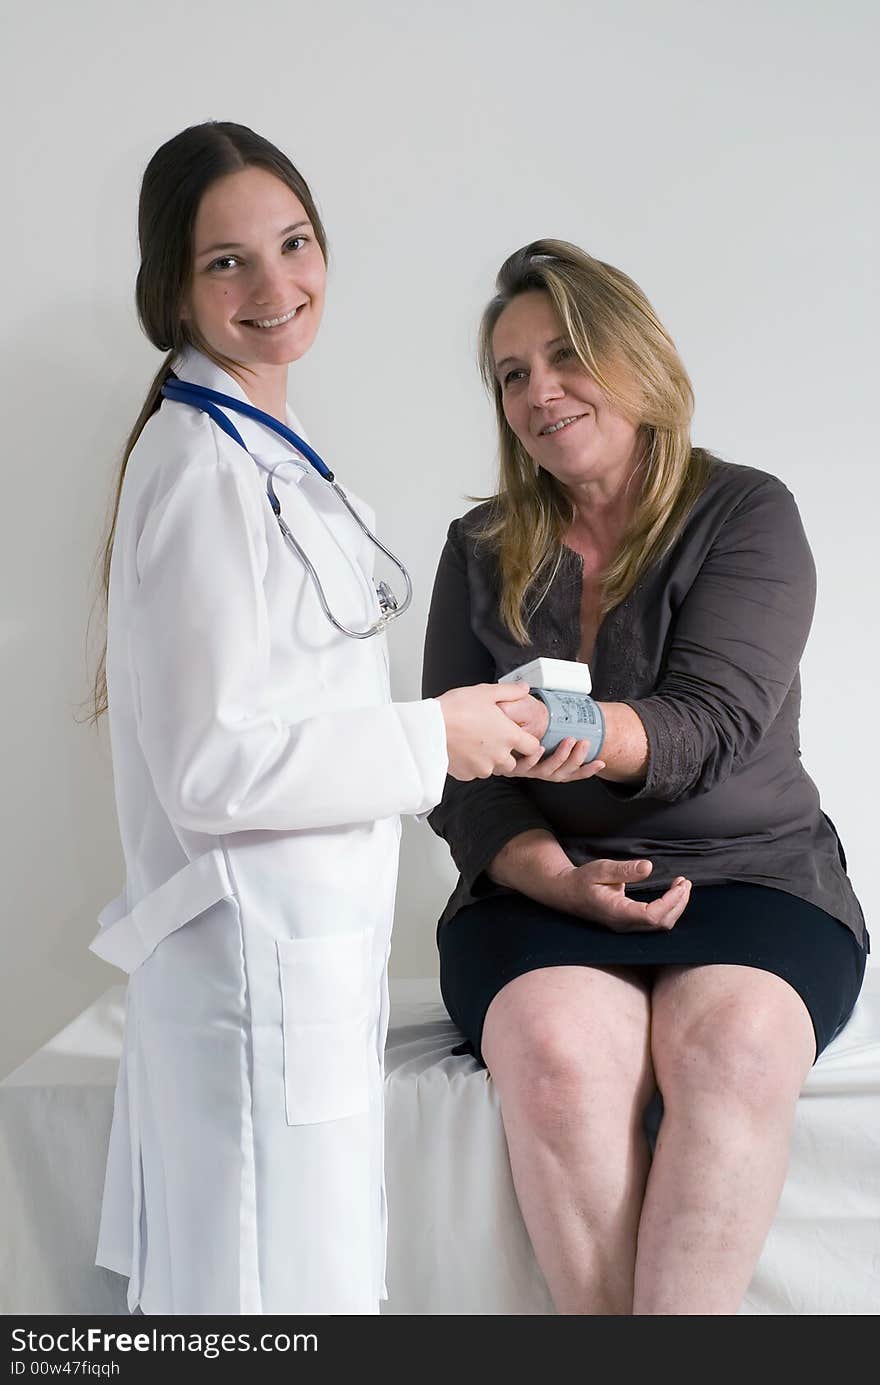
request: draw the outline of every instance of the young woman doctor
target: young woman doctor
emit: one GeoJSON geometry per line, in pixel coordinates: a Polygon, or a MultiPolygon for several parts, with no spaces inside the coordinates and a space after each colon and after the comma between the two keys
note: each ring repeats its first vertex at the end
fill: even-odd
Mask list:
{"type": "Polygon", "coordinates": [[[387,971],[402,813],[423,814],[441,800],[446,772],[465,780],[507,770],[540,747],[497,704],[528,695],[524,685],[471,687],[412,704],[390,702],[381,604],[373,583],[372,515],[350,495],[351,509],[274,422],[303,433],[286,404],[288,366],[309,350],[319,328],[325,291],[327,241],[308,186],[283,153],[243,126],[213,121],[184,131],[157,150],[144,175],[139,212],[138,312],[147,337],[166,355],[125,451],[104,571],[109,600],[106,658],[98,677],[96,713],[108,706],[117,806],[127,877],[125,892],[103,912],[93,950],[130,973],[124,1045],[111,1133],[97,1262],[129,1277],[128,1305],[147,1314],[369,1314],[384,1294],[383,1051],[388,1018],[387,971]],[[210,396],[173,397],[175,379],[225,396],[222,405],[210,396]]]}

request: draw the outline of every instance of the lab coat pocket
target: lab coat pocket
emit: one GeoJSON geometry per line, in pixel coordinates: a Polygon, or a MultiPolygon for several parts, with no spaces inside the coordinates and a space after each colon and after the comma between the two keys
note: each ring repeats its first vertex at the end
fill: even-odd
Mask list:
{"type": "Polygon", "coordinates": [[[286,1115],[288,1125],[310,1124],[346,1118],[367,1111],[369,1103],[368,1019],[369,929],[352,933],[276,940],[281,984],[286,1115]]]}

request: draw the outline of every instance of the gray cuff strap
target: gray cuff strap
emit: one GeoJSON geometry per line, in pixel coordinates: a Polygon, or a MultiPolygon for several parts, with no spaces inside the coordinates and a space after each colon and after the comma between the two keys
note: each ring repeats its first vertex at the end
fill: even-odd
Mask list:
{"type": "Polygon", "coordinates": [[[547,751],[553,751],[562,739],[567,736],[589,741],[590,746],[586,762],[598,758],[604,741],[605,731],[604,719],[599,704],[588,695],[545,689],[532,689],[530,694],[548,707],[549,723],[541,742],[547,751]]]}

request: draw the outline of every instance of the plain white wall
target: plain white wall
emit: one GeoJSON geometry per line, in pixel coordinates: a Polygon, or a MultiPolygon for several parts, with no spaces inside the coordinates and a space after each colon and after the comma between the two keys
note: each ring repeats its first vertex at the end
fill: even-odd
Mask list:
{"type": "MultiPolygon", "coordinates": [[[[138,182],[152,150],[184,126],[210,117],[247,123],[286,149],[310,181],[329,230],[333,268],[325,323],[313,352],[291,372],[291,398],[319,446],[349,485],[376,505],[383,537],[411,564],[417,593],[412,612],[392,632],[396,696],[418,697],[421,644],[434,570],[449,520],[491,486],[495,458],[491,414],[474,369],[475,324],[503,256],[540,234],[570,239],[626,270],[643,286],[678,343],[697,389],[696,439],[733,460],[774,471],[795,490],[817,559],[821,593],[804,667],[803,756],[843,837],[870,924],[879,900],[873,864],[875,640],[877,459],[869,399],[876,396],[877,9],[870,1],[776,0],[568,3],[564,0],[294,5],[285,0],[196,3],[55,2],[19,12],[6,31],[2,93],[5,139],[2,359],[5,401],[2,522],[3,916],[1,1074],[121,976],[86,952],[97,912],[123,882],[106,741],[73,719],[88,686],[84,651],[90,572],[119,455],[160,358],[140,337],[133,310],[138,182]]],[[[406,822],[393,970],[400,976],[435,972],[434,922],[455,879],[445,848],[425,826],[406,822]]]]}

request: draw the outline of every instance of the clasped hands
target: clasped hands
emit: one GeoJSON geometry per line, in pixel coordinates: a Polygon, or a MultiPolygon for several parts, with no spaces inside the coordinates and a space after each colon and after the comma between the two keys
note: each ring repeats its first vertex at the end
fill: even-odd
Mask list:
{"type": "MultiPolygon", "coordinates": [[[[591,742],[566,736],[551,753],[541,749],[530,755],[517,755],[515,769],[499,771],[504,777],[519,778],[526,777],[554,783],[574,782],[591,778],[605,768],[605,762],[600,758],[585,763],[585,758],[589,752],[591,742]]],[[[521,698],[499,704],[504,713],[520,727],[539,740],[546,732],[549,720],[547,705],[528,694],[521,698]]]]}

